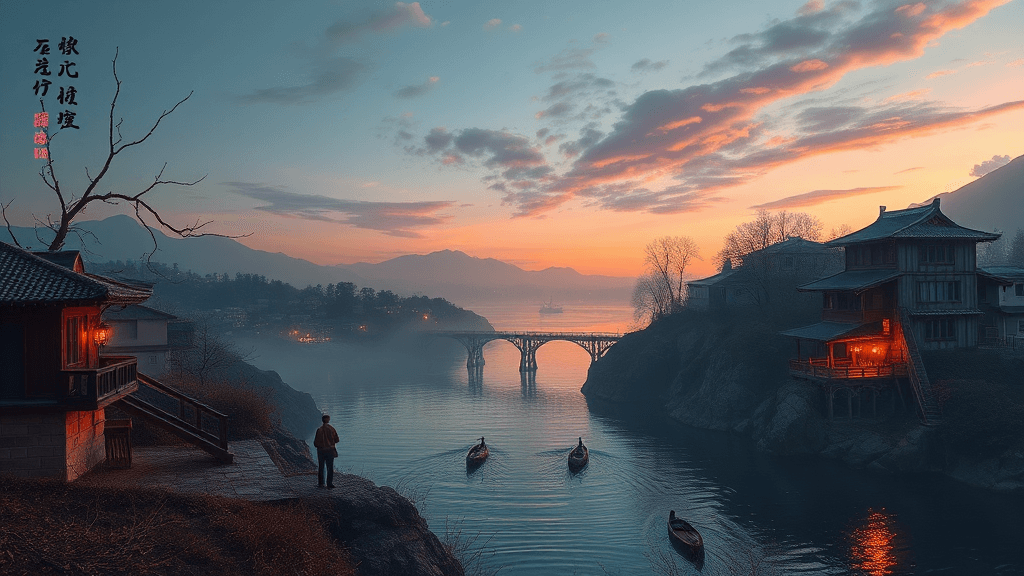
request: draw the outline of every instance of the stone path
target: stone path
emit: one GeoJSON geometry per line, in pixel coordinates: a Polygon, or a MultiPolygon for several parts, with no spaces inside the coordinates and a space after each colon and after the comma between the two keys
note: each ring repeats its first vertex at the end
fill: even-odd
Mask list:
{"type": "Polygon", "coordinates": [[[316,475],[284,476],[258,440],[230,442],[230,451],[234,453],[234,463],[224,464],[199,449],[189,446],[134,447],[132,467],[128,469],[113,469],[102,465],[77,480],[77,484],[103,486],[158,486],[181,492],[196,492],[261,501],[307,496],[322,491],[316,487],[316,475]]]}

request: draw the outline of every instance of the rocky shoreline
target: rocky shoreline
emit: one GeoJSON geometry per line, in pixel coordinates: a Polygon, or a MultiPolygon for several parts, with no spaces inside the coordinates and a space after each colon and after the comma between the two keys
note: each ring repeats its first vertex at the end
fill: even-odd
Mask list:
{"type": "Polygon", "coordinates": [[[809,455],[841,461],[854,468],[866,468],[892,473],[939,473],[973,486],[997,490],[1024,490],[1024,451],[1009,446],[998,454],[968,454],[949,449],[944,428],[921,426],[905,393],[890,391],[874,399],[874,417],[870,402],[851,401],[850,408],[855,417],[849,418],[845,401],[836,404],[836,415],[831,421],[825,415],[823,391],[809,383],[789,378],[785,362],[791,353],[786,342],[777,336],[777,326],[736,327],[706,314],[695,313],[661,321],[644,330],[627,335],[591,367],[581,392],[590,400],[622,404],[645,405],[662,411],[673,421],[697,428],[731,432],[748,438],[763,452],[781,455],[809,455]]]}

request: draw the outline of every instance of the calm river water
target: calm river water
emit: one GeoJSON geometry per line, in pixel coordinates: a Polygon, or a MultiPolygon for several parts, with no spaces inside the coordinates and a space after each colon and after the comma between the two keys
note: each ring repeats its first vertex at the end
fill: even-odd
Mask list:
{"type": "MultiPolygon", "coordinates": [[[[781,574],[939,574],[962,575],[1024,574],[1024,496],[989,493],[935,477],[890,477],[825,461],[769,457],[753,450],[747,439],[673,425],[656,415],[613,415],[604,407],[589,406],[581,392],[590,356],[575,344],[556,341],[539,348],[536,382],[523,382],[518,371],[519,351],[504,340],[486,345],[482,378],[469,378],[462,349],[442,341],[407,345],[403,351],[362,350],[337,344],[315,345],[242,341],[257,348],[256,365],[277,370],[293,387],[310,392],[341,434],[337,469],[361,475],[411,496],[435,533],[443,537],[446,523],[477,539],[483,565],[504,575],[781,574]],[[668,510],[688,519],[704,536],[707,553],[702,572],[673,551],[666,536],[668,510]],[[577,475],[568,474],[565,456],[581,435],[591,451],[590,465],[577,475]],[[481,468],[467,475],[464,454],[479,436],[485,436],[492,455],[481,468]],[[750,565],[760,563],[762,572],[751,572],[750,565]]],[[[502,308],[470,306],[499,329],[625,331],[631,319],[627,307],[567,308],[563,315],[540,316],[535,306],[502,308]]]]}

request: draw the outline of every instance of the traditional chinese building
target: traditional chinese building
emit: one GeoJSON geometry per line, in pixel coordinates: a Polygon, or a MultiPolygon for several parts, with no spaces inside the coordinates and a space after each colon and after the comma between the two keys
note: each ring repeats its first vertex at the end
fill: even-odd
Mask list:
{"type": "Polygon", "coordinates": [[[706,278],[687,282],[687,306],[695,309],[718,308],[740,305],[764,303],[780,296],[790,296],[793,288],[800,284],[835,273],[842,269],[841,250],[797,237],[792,237],[744,256],[742,265],[735,267],[727,259],[720,273],[706,278]]]}
{"type": "Polygon", "coordinates": [[[845,247],[845,271],[799,287],[801,291],[822,293],[822,322],[782,333],[797,338],[797,357],[790,365],[792,375],[818,382],[827,392],[828,411],[831,417],[835,392],[843,390],[850,405],[854,396],[868,391],[873,402],[879,391],[907,381],[920,415],[927,424],[938,420],[939,411],[918,353],[919,349],[944,349],[975,346],[979,343],[979,275],[976,264],[976,243],[994,241],[999,235],[960,227],[941,212],[938,198],[927,206],[887,212],[883,206],[876,221],[865,228],[827,243],[828,247],[845,247]]]}
{"type": "Polygon", "coordinates": [[[54,477],[72,481],[106,459],[106,409],[112,405],[175,433],[224,460],[230,461],[226,438],[226,417],[139,372],[136,357],[100,354],[109,336],[109,327],[100,321],[103,309],[138,304],[152,296],[151,288],[86,273],[78,252],[35,254],[0,242],[0,473],[24,477],[54,477]],[[132,396],[142,383],[157,392],[178,400],[179,414],[168,413],[132,396]],[[209,418],[217,419],[218,432],[209,433],[209,418]]]}
{"type": "Polygon", "coordinates": [[[1015,346],[1024,346],[1024,267],[1014,266],[992,266],[979,269],[979,286],[978,291],[979,305],[983,313],[979,335],[982,343],[1001,343],[1015,346]]]}
{"type": "Polygon", "coordinates": [[[112,327],[113,333],[105,349],[105,353],[112,355],[132,356],[137,359],[140,369],[153,376],[159,376],[165,372],[168,354],[174,349],[169,339],[169,325],[177,320],[176,316],[142,305],[132,305],[124,308],[114,307],[106,310],[101,318],[112,327]]]}

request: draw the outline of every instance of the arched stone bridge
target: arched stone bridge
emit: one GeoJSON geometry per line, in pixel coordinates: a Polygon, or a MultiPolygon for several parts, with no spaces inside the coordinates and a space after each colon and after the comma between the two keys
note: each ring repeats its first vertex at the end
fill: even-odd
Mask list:
{"type": "Polygon", "coordinates": [[[520,372],[535,372],[537,368],[536,353],[540,346],[549,342],[558,340],[571,342],[583,347],[590,355],[593,363],[604,355],[607,350],[621,338],[623,334],[607,333],[545,332],[521,331],[432,331],[434,335],[456,339],[466,347],[468,353],[467,368],[474,368],[484,366],[483,348],[487,343],[496,340],[507,340],[518,348],[521,353],[520,372]]]}

